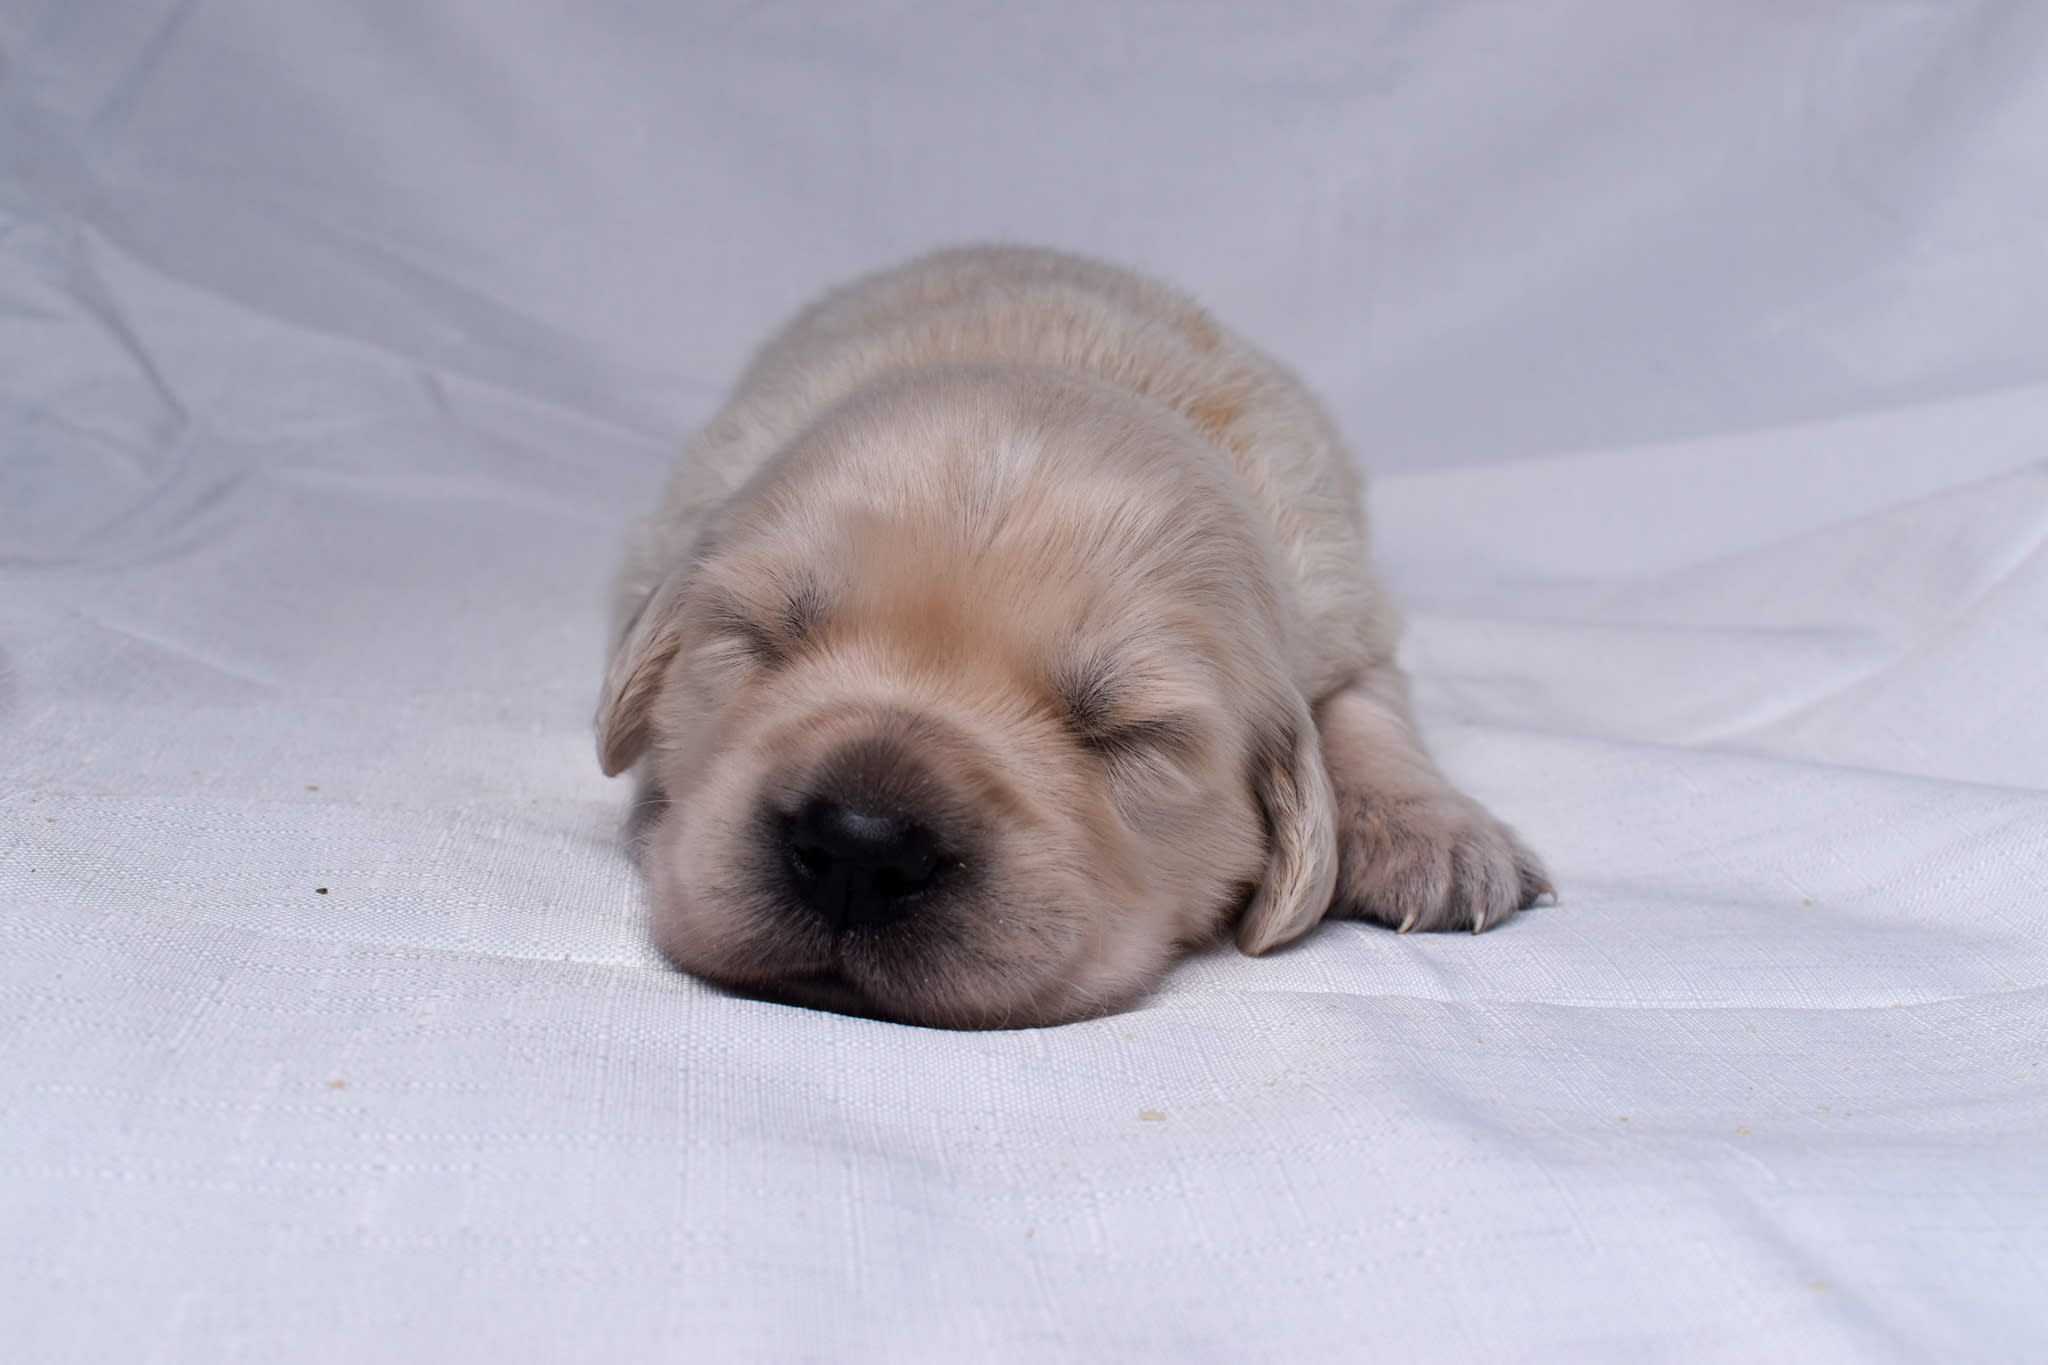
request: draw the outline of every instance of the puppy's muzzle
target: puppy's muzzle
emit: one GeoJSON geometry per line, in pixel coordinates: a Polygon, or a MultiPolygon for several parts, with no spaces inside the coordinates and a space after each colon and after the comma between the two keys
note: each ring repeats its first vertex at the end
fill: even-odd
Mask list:
{"type": "Polygon", "coordinates": [[[760,829],[771,890],[795,919],[836,939],[885,933],[922,914],[935,914],[970,889],[985,851],[979,825],[959,790],[939,773],[962,767],[958,743],[936,719],[893,711],[850,716],[857,733],[842,736],[814,760],[802,761],[768,784],[760,829]]]}
{"type": "Polygon", "coordinates": [[[952,860],[935,833],[909,813],[814,796],[787,820],[782,831],[792,898],[836,934],[848,928],[891,924],[905,917],[936,883],[952,860]]]}

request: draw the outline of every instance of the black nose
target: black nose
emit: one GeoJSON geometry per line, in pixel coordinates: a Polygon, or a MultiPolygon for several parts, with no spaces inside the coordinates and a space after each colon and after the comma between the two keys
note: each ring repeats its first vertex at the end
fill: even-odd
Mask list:
{"type": "Polygon", "coordinates": [[[932,884],[943,866],[940,846],[931,831],[896,814],[860,809],[835,801],[816,799],[805,804],[789,822],[786,837],[793,889],[799,901],[819,915],[832,930],[894,922],[908,913],[915,898],[932,884]]]}

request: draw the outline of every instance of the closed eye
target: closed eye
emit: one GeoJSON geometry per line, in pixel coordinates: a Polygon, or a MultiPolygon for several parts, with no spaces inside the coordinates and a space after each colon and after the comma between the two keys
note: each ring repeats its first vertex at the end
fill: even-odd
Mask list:
{"type": "Polygon", "coordinates": [[[1106,720],[1076,729],[1082,746],[1107,759],[1116,760],[1148,755],[1179,755],[1193,749],[1198,741],[1198,730],[1190,718],[1172,715],[1106,720]]]}
{"type": "Polygon", "coordinates": [[[768,611],[761,612],[735,595],[722,593],[709,604],[706,620],[712,634],[737,645],[746,658],[763,667],[773,668],[783,665],[815,636],[825,620],[825,605],[821,591],[813,584],[803,583],[768,611]]]}
{"type": "Polygon", "coordinates": [[[748,613],[738,601],[721,601],[712,607],[707,617],[712,633],[737,644],[749,659],[764,666],[775,666],[785,661],[787,652],[778,636],[748,613]]]}
{"type": "Polygon", "coordinates": [[[1192,749],[1200,738],[1194,718],[1170,712],[1150,715],[1135,712],[1130,703],[1142,692],[1100,657],[1069,671],[1056,685],[1068,728],[1083,747],[1109,761],[1178,755],[1192,749]]]}

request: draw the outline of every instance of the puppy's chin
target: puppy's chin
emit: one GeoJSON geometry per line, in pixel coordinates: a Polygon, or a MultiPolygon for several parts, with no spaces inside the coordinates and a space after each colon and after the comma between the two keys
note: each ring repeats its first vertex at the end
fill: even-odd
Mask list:
{"type": "MultiPolygon", "coordinates": [[[[1091,1018],[1128,1007],[1150,987],[1165,965],[1164,951],[1152,971],[1091,987],[1084,980],[1068,980],[1069,970],[1048,969],[1044,962],[1000,964],[975,959],[969,952],[934,950],[922,945],[884,946],[871,943],[837,945],[823,958],[801,949],[778,961],[776,940],[783,937],[766,925],[754,939],[727,943],[728,952],[708,953],[684,906],[657,903],[657,944],[673,963],[700,979],[742,997],[901,1024],[961,1031],[1045,1027],[1091,1018]]],[[[1071,976],[1080,978],[1089,974],[1078,960],[1071,964],[1071,976]]]]}
{"type": "Polygon", "coordinates": [[[730,859],[702,855],[678,822],[665,818],[652,832],[641,861],[653,904],[655,945],[676,965],[711,984],[747,998],[925,1027],[981,1030],[1048,1026],[1081,1020],[1127,1007],[1153,985],[1168,963],[1172,945],[1140,931],[1104,937],[1097,916],[1075,911],[1088,891],[1079,878],[1057,880],[1034,906],[1003,904],[971,884],[946,901],[887,925],[830,929],[780,887],[772,858],[756,852],[730,859]]]}
{"type": "Polygon", "coordinates": [[[774,1003],[854,1016],[888,1019],[863,992],[834,967],[815,972],[795,974],[753,988],[731,987],[736,993],[774,1003]]]}
{"type": "Polygon", "coordinates": [[[980,1031],[1055,1026],[1109,1013],[1129,1003],[1127,999],[1097,1005],[1066,1000],[1056,1005],[1020,1004],[989,999],[968,1001],[951,992],[946,999],[920,999],[892,989],[886,997],[866,992],[841,970],[830,968],[819,972],[792,974],[759,984],[724,986],[735,994],[772,1003],[929,1028],[980,1031]]]}

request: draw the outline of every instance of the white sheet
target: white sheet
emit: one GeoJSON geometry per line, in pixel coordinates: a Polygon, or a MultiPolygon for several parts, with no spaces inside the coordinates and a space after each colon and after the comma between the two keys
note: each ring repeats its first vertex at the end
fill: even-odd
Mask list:
{"type": "Polygon", "coordinates": [[[2020,1360],[2048,1353],[2048,167],[2048,9],[2014,3],[1499,3],[1092,6],[303,5],[11,0],[0,14],[0,1341],[32,1360],[2020,1360]],[[1373,470],[1382,559],[1412,608],[1411,663],[1440,756],[1547,854],[1564,897],[1478,939],[1334,926],[1270,960],[1204,956],[1133,1013],[1055,1030],[956,1036],[725,999],[655,960],[589,735],[607,576],[624,526],[753,343],[816,288],[946,240],[1048,241],[1173,277],[1312,379],[1373,470]]]}

